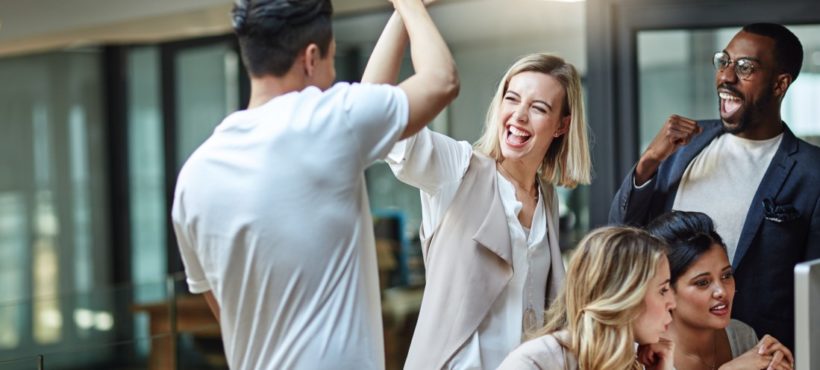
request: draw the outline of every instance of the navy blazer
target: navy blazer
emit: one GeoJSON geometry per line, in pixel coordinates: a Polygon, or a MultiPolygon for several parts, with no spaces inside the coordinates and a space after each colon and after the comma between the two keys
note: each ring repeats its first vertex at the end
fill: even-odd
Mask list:
{"type": "MultiPolygon", "coordinates": [[[[745,220],[732,263],[736,281],[736,292],[731,316],[752,326],[760,338],[765,334],[772,335],[793,350],[794,346],[794,285],[793,270],[796,263],[820,258],[820,148],[798,139],[784,123],[783,138],[756,192],[745,220]]],[[[634,167],[624,180],[612,203],[609,218],[610,223],[642,226],[661,214],[671,210],[680,181],[689,164],[712,140],[725,132],[719,120],[697,122],[704,129],[689,144],[679,149],[661,164],[651,183],[640,189],[633,187],[634,167]]]]}

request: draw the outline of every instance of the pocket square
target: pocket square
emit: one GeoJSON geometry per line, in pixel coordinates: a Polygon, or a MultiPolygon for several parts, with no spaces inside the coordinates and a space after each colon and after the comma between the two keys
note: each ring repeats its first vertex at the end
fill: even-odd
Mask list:
{"type": "Polygon", "coordinates": [[[784,223],[798,218],[799,214],[795,208],[792,205],[784,204],[779,205],[775,203],[770,199],[767,198],[763,200],[765,219],[777,223],[784,223]]]}

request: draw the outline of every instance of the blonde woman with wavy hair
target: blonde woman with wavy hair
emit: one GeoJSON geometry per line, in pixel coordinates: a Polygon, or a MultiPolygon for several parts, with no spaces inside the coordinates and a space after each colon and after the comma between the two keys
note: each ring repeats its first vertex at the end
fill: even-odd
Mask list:
{"type": "Polygon", "coordinates": [[[611,369],[648,369],[673,369],[673,344],[661,338],[672,321],[670,312],[675,306],[674,296],[669,287],[670,272],[664,242],[639,229],[624,227],[605,227],[593,231],[581,241],[569,264],[566,282],[561,294],[548,311],[549,322],[536,334],[536,338],[523,344],[509,355],[499,369],[543,369],[548,370],[579,369],[588,370],[611,369]],[[640,344],[638,352],[634,349],[636,343],[640,344]],[[663,345],[649,346],[659,342],[663,345]]]}
{"type": "Polygon", "coordinates": [[[498,117],[504,106],[504,100],[509,99],[508,92],[510,82],[514,77],[522,73],[533,72],[550,76],[559,83],[565,94],[560,110],[562,116],[561,129],[556,132],[538,169],[539,176],[543,182],[573,188],[579,184],[589,184],[591,168],[588,140],[580,78],[574,66],[555,55],[536,53],[521,58],[506,72],[490,104],[486,117],[483,135],[473,146],[476,150],[503,163],[505,157],[505,149],[500,138],[506,134],[504,125],[499,125],[498,117]]]}
{"type": "MultiPolygon", "coordinates": [[[[544,322],[542,312],[557,295],[565,275],[558,242],[558,204],[555,186],[572,187],[590,182],[590,164],[579,76],[575,68],[560,57],[539,53],[522,57],[506,72],[489,107],[483,137],[475,146],[426,129],[396,144],[386,159],[398,179],[420,190],[422,206],[420,237],[426,270],[426,284],[419,316],[404,369],[495,369],[521,341],[525,331],[540,328],[544,322]]],[[[393,82],[397,77],[406,36],[399,17],[394,16],[389,22],[373,53],[365,74],[369,81],[393,82]]]]}

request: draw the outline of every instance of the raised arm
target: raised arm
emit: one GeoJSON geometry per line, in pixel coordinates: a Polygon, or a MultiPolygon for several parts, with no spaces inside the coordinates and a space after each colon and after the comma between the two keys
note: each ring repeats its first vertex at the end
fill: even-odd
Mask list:
{"type": "Polygon", "coordinates": [[[411,58],[415,73],[398,85],[408,97],[409,107],[409,117],[408,124],[401,136],[402,139],[411,136],[423,128],[445,108],[457,95],[460,86],[454,60],[446,44],[434,24],[421,0],[393,0],[396,12],[387,25],[368,63],[362,82],[377,83],[392,83],[396,81],[404,47],[409,38],[411,58]]]}
{"type": "Polygon", "coordinates": [[[367,83],[396,84],[408,38],[407,32],[401,17],[398,12],[394,12],[390,18],[381,35],[370,57],[362,77],[361,81],[367,83]]]}
{"type": "Polygon", "coordinates": [[[644,184],[652,178],[660,165],[665,160],[681,147],[689,143],[693,137],[701,133],[702,129],[695,120],[672,114],[641,156],[635,168],[634,175],[635,185],[640,186],[644,184]]]}

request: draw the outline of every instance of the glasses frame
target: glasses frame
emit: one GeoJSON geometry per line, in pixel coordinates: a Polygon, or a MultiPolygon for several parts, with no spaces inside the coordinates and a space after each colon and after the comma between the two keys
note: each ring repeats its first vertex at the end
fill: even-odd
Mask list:
{"type": "Polygon", "coordinates": [[[712,61],[713,65],[716,69],[716,70],[721,72],[733,65],[733,70],[735,74],[739,79],[748,80],[759,67],[759,63],[751,58],[743,57],[733,60],[729,56],[728,54],[722,51],[719,51],[714,54],[712,61]]]}

